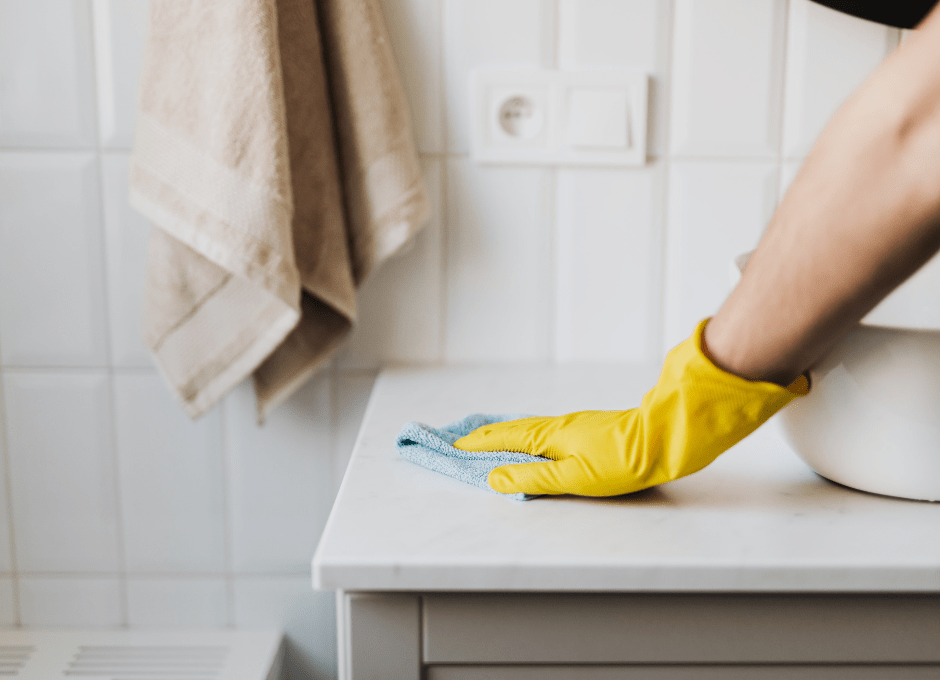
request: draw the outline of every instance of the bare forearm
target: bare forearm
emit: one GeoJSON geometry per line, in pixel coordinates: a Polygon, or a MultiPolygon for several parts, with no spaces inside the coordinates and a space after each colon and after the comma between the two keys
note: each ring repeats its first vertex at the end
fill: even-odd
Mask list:
{"type": "Polygon", "coordinates": [[[735,290],[706,328],[704,341],[717,364],[743,377],[787,384],[816,362],[838,340],[893,289],[913,273],[940,248],[940,11],[934,11],[912,38],[887,59],[842,108],[823,133],[780,206],[735,290]]]}

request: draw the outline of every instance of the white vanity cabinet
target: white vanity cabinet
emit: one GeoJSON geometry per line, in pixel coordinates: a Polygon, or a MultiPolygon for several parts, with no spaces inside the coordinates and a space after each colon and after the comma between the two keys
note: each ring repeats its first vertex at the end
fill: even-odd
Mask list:
{"type": "Polygon", "coordinates": [[[389,368],[377,381],[347,473],[313,561],[314,587],[337,591],[341,678],[345,680],[542,680],[881,679],[940,679],[940,505],[867,495],[834,485],[816,476],[788,449],[773,421],[698,474],[636,495],[607,499],[560,497],[518,502],[471,487],[400,459],[394,448],[394,436],[408,419],[441,426],[472,412],[526,412],[550,415],[577,410],[633,407],[656,379],[656,372],[614,368],[501,367],[389,368]]]}

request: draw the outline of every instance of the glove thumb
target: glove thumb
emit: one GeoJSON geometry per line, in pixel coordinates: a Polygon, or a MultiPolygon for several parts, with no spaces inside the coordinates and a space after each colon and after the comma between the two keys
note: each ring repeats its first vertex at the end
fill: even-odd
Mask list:
{"type": "Polygon", "coordinates": [[[581,460],[573,456],[562,460],[500,466],[490,471],[487,480],[490,487],[501,493],[523,493],[535,495],[556,495],[577,492],[584,495],[584,490],[590,483],[591,479],[581,460]]]}

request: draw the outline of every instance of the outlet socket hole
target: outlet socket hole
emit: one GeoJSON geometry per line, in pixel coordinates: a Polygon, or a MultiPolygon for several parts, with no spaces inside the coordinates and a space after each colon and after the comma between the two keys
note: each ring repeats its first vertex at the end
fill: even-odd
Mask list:
{"type": "Polygon", "coordinates": [[[523,95],[509,97],[503,102],[498,111],[499,125],[506,134],[519,139],[528,139],[537,135],[542,128],[542,113],[530,98],[523,95]]]}

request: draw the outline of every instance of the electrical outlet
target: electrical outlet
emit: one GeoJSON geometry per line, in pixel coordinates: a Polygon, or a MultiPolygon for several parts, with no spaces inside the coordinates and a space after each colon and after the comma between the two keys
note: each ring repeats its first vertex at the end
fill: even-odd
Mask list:
{"type": "Polygon", "coordinates": [[[471,77],[472,126],[471,139],[471,154],[474,161],[486,164],[530,164],[624,166],[645,164],[648,76],[638,71],[591,71],[573,72],[534,70],[476,70],[471,77]]]}

